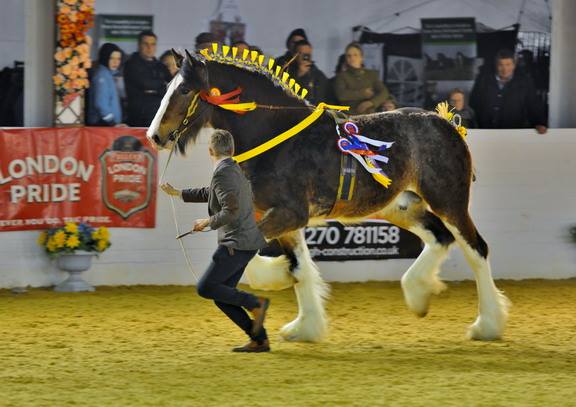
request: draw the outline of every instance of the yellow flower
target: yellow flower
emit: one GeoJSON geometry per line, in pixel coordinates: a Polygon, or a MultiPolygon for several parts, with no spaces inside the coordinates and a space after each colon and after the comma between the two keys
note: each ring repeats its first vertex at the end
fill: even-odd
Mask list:
{"type": "Polygon", "coordinates": [[[52,238],[55,244],[58,248],[63,248],[67,237],[65,232],[62,230],[60,230],[54,234],[52,238]]]}
{"type": "Polygon", "coordinates": [[[108,247],[108,241],[103,239],[98,241],[96,246],[98,251],[102,252],[103,251],[108,247]]]}
{"type": "Polygon", "coordinates": [[[46,231],[42,231],[38,237],[37,242],[40,246],[44,246],[47,240],[47,236],[48,236],[46,231]]]}
{"type": "Polygon", "coordinates": [[[98,228],[97,232],[98,230],[101,239],[105,239],[107,240],[110,238],[110,234],[108,229],[107,228],[102,226],[103,227],[98,228]]]}
{"type": "Polygon", "coordinates": [[[70,233],[72,233],[74,234],[78,232],[78,227],[75,223],[71,222],[67,222],[65,226],[65,230],[70,233]]]}
{"type": "Polygon", "coordinates": [[[91,237],[93,240],[97,240],[101,239],[101,238],[99,230],[98,230],[91,232],[91,237]]]}
{"type": "Polygon", "coordinates": [[[66,246],[70,248],[75,248],[79,246],[81,244],[77,235],[72,235],[70,236],[69,236],[66,242],[66,246]]]}
{"type": "Polygon", "coordinates": [[[50,237],[47,242],[46,246],[48,250],[48,251],[52,252],[56,251],[57,247],[57,245],[55,242],[53,237],[50,237]]]}

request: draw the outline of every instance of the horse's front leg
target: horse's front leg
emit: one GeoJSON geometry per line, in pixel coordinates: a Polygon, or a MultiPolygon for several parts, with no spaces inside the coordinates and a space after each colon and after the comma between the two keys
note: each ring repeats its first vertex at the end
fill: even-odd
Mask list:
{"type": "Polygon", "coordinates": [[[325,311],[325,300],[329,294],[329,287],[323,280],[317,267],[312,260],[304,237],[303,228],[285,235],[279,238],[280,243],[295,264],[291,271],[295,281],[294,287],[298,303],[298,314],[297,318],[283,327],[280,332],[284,339],[291,341],[318,342],[324,338],[328,330],[328,323],[325,311]]]}
{"type": "Polygon", "coordinates": [[[317,268],[310,256],[303,234],[303,228],[307,222],[307,213],[288,209],[275,209],[267,212],[261,221],[259,226],[267,238],[277,238],[286,255],[275,258],[266,258],[258,255],[247,267],[246,274],[251,286],[258,289],[281,289],[294,286],[297,298],[299,310],[297,318],[282,328],[281,334],[286,340],[315,342],[321,340],[327,332],[328,325],[324,307],[324,301],[330,291],[327,284],[323,281],[317,268]]]}

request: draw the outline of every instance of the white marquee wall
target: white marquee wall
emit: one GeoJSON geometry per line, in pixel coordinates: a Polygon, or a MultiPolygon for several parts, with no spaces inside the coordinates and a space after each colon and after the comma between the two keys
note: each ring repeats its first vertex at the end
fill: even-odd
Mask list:
{"type": "MultiPolygon", "coordinates": [[[[576,245],[567,240],[567,228],[576,222],[576,191],[574,180],[576,170],[576,129],[551,130],[547,135],[537,135],[533,130],[513,130],[503,131],[471,130],[469,140],[478,179],[473,188],[472,214],[481,232],[491,247],[491,258],[495,277],[512,279],[535,278],[576,278],[576,245]]],[[[159,195],[156,229],[112,229],[113,247],[102,255],[86,275],[87,280],[96,285],[152,284],[192,284],[194,280],[187,268],[182,254],[174,238],[175,232],[168,198],[159,195]]],[[[36,244],[37,232],[0,232],[0,288],[23,286],[48,286],[62,279],[63,275],[54,268],[36,244]]],[[[325,280],[337,281],[397,280],[410,264],[411,260],[390,260],[386,261],[319,262],[325,280]]],[[[204,185],[209,181],[211,168],[207,155],[205,136],[186,159],[175,159],[167,174],[167,180],[179,187],[204,185]]],[[[196,235],[186,239],[186,244],[196,273],[200,274],[208,263],[215,244],[215,232],[196,235]]],[[[444,266],[442,276],[447,279],[460,280],[474,278],[458,249],[454,249],[444,266]]],[[[178,218],[183,228],[189,227],[195,219],[206,215],[205,205],[177,203],[178,218]]],[[[163,153],[159,164],[162,169],[166,157],[163,153]]]]}
{"type": "MultiPolygon", "coordinates": [[[[318,66],[330,77],[338,57],[347,43],[352,39],[351,27],[358,25],[367,25],[375,31],[388,32],[407,26],[420,27],[420,18],[427,17],[475,16],[478,21],[495,28],[501,28],[516,23],[520,7],[525,3],[525,12],[521,21],[524,30],[549,31],[548,9],[544,1],[538,0],[485,0],[474,2],[451,0],[438,0],[407,11],[399,17],[393,17],[394,13],[424,3],[420,0],[357,0],[353,2],[346,0],[235,0],[239,6],[242,19],[247,25],[247,40],[259,46],[269,55],[281,55],[284,51],[284,45],[287,34],[296,27],[305,28],[315,49],[318,66]]],[[[195,34],[206,30],[219,1],[213,0],[121,0],[96,0],[95,5],[97,14],[143,14],[154,15],[156,32],[159,36],[159,53],[168,48],[183,46],[193,48],[195,34]]],[[[0,68],[11,64],[14,59],[22,60],[25,55],[25,2],[30,7],[40,7],[49,0],[0,0],[0,68]]]]}

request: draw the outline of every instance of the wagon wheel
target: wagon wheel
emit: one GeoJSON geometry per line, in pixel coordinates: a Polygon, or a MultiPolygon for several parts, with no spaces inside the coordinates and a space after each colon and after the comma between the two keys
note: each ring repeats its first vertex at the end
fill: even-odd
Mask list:
{"type": "Polygon", "coordinates": [[[421,84],[419,81],[418,74],[412,63],[405,59],[399,59],[394,61],[388,70],[388,79],[389,83],[394,83],[395,94],[401,104],[414,106],[422,103],[421,84]]]}
{"type": "Polygon", "coordinates": [[[400,82],[413,81],[418,81],[418,77],[416,71],[413,66],[410,62],[404,59],[401,59],[394,62],[389,70],[388,75],[389,80],[394,81],[400,82]]]}

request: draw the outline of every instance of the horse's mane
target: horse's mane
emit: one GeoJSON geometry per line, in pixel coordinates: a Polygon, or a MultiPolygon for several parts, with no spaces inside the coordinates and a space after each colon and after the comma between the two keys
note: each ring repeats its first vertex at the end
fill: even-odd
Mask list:
{"type": "Polygon", "coordinates": [[[211,48],[202,49],[199,53],[199,58],[203,58],[204,62],[210,61],[226,65],[232,65],[246,71],[258,73],[264,76],[276,86],[281,88],[291,95],[304,102],[308,91],[299,84],[288,73],[283,71],[283,67],[275,63],[275,59],[261,54],[256,51],[244,50],[240,55],[237,48],[213,43],[211,48]]]}

